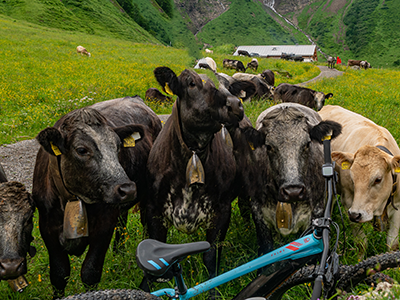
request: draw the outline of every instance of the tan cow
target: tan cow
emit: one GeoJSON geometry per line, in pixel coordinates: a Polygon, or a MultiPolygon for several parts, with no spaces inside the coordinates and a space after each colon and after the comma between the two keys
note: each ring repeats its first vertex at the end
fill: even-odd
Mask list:
{"type": "Polygon", "coordinates": [[[77,51],[78,55],[80,53],[82,55],[86,55],[90,57],[92,55],[82,46],[77,46],[77,51]]]}
{"type": "Polygon", "coordinates": [[[399,173],[400,150],[395,140],[388,130],[376,124],[367,118],[338,106],[326,105],[319,112],[323,120],[334,120],[342,125],[342,134],[332,141],[332,158],[336,163],[336,170],[339,174],[339,186],[342,202],[347,209],[351,221],[361,223],[370,221],[376,216],[382,216],[387,208],[389,225],[387,239],[388,248],[395,249],[399,246],[398,236],[400,225],[400,210],[395,210],[394,207],[400,208],[400,193],[399,173]],[[393,204],[387,203],[393,191],[393,204]]]}

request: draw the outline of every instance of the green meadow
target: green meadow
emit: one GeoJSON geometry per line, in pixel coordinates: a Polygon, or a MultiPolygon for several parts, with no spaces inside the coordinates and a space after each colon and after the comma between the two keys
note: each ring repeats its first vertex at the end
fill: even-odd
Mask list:
{"type": "MultiPolygon", "coordinates": [[[[47,28],[11,19],[0,15],[0,144],[14,143],[21,140],[34,138],[40,130],[53,125],[56,120],[71,110],[109,99],[137,95],[143,98],[147,89],[158,86],[152,72],[155,67],[163,65],[170,67],[178,74],[186,68],[192,68],[196,61],[188,55],[188,51],[159,45],[143,44],[47,28]],[[84,45],[93,57],[80,56],[76,53],[76,45],[84,45]]],[[[400,94],[399,90],[400,72],[387,69],[374,69],[363,71],[350,70],[339,66],[345,75],[309,84],[311,88],[335,94],[333,98],[328,100],[328,104],[336,104],[359,113],[384,126],[399,140],[400,132],[398,128],[400,108],[400,94]]],[[[134,289],[139,286],[143,274],[136,265],[135,254],[136,245],[143,239],[143,232],[138,213],[130,213],[121,252],[114,253],[111,246],[107,253],[101,281],[97,289],[126,288],[134,289]]],[[[12,293],[6,281],[0,282],[0,299],[51,299],[52,291],[49,276],[48,255],[38,229],[38,217],[36,213],[34,231],[34,245],[38,251],[36,256],[28,259],[28,273],[26,277],[31,285],[21,294],[12,293]]],[[[256,257],[257,249],[254,225],[245,223],[240,216],[236,202],[233,204],[231,224],[224,245],[221,272],[229,270],[256,257]]],[[[320,74],[316,64],[289,62],[271,59],[259,59],[259,70],[270,69],[276,73],[276,85],[282,82],[298,83],[308,80],[320,74]]],[[[208,275],[200,254],[184,260],[184,276],[189,287],[208,279],[208,275]]],[[[71,257],[71,274],[65,295],[85,292],[79,273],[83,257],[71,257]]],[[[365,223],[364,227],[369,237],[367,255],[373,255],[386,251],[384,234],[373,231],[372,226],[365,223]]],[[[341,262],[352,264],[358,262],[357,252],[351,232],[347,229],[347,239],[340,239],[341,262]]],[[[256,275],[250,274],[219,287],[224,299],[230,299],[256,275]]],[[[171,243],[181,243],[205,240],[205,232],[201,230],[196,235],[188,236],[171,229],[167,241],[171,243]]],[[[245,104],[246,113],[254,123],[260,113],[274,103],[268,101],[255,101],[245,104]]],[[[222,59],[232,57],[221,47],[212,57],[217,63],[219,71],[232,75],[235,71],[222,68],[222,59]]],[[[149,106],[158,114],[170,113],[172,105],[148,102],[149,106]]],[[[297,290],[286,299],[305,299],[307,294],[297,290]]],[[[399,280],[399,271],[391,271],[390,275],[399,280]]],[[[289,240],[275,238],[277,246],[289,240]]],[[[240,58],[245,65],[251,58],[240,58]]],[[[171,285],[171,283],[157,285],[159,287],[171,285]]],[[[349,225],[345,216],[345,229],[349,225]]],[[[205,299],[205,295],[198,297],[205,299]]]]}

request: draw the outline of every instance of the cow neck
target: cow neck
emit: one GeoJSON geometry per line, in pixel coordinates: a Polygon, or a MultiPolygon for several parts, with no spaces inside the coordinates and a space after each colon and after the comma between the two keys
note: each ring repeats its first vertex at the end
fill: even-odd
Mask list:
{"type": "Polygon", "coordinates": [[[210,141],[207,145],[202,148],[197,148],[189,147],[185,142],[182,135],[182,130],[181,121],[179,99],[178,97],[173,107],[172,114],[172,116],[177,116],[173,119],[174,125],[175,129],[176,127],[176,132],[178,140],[182,148],[188,155],[196,154],[200,157],[205,157],[210,144],[212,140],[211,138],[210,141]]]}
{"type": "Polygon", "coordinates": [[[50,165],[53,172],[52,171],[53,175],[52,177],[55,185],[63,201],[63,203],[67,203],[68,201],[75,200],[79,200],[79,198],[68,190],[63,179],[63,178],[60,165],[61,156],[56,156],[50,155],[50,165]]]}
{"type": "MultiPolygon", "coordinates": [[[[397,190],[397,176],[395,172],[394,174],[392,174],[393,183],[392,186],[392,190],[386,204],[385,209],[386,211],[387,206],[391,203],[394,209],[397,210],[399,209],[394,205],[394,201],[393,197],[397,190]]],[[[380,145],[379,145],[378,144],[377,148],[392,156],[394,155],[385,147],[380,145]]]]}

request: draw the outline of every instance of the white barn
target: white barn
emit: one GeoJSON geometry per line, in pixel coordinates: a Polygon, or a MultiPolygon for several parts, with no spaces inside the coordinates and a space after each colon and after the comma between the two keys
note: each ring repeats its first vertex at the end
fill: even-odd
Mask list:
{"type": "Polygon", "coordinates": [[[238,51],[241,50],[247,51],[250,54],[258,54],[258,56],[266,58],[280,58],[282,53],[300,55],[304,58],[305,61],[317,61],[317,49],[316,45],[274,45],[270,46],[238,46],[237,49],[233,55],[238,55],[238,51]]]}

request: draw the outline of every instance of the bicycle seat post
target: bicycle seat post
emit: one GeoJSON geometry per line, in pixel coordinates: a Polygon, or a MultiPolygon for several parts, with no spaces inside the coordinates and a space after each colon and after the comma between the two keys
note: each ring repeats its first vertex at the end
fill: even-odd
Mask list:
{"type": "Polygon", "coordinates": [[[182,274],[182,269],[179,263],[177,263],[172,266],[173,270],[174,277],[175,281],[178,291],[179,295],[183,295],[187,293],[187,287],[185,284],[182,274]]]}

